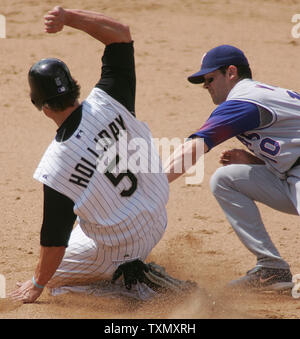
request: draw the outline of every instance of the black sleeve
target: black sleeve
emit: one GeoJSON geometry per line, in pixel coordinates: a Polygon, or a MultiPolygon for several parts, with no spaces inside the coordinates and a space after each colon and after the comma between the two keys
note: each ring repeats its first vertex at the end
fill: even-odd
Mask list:
{"type": "Polygon", "coordinates": [[[46,185],[45,184],[43,188],[44,192],[44,205],[43,222],[41,230],[40,239],[40,244],[45,247],[58,246],[63,246],[67,247],[69,239],[76,217],[73,210],[74,204],[72,200],[60,193],[54,190],[46,185]]]}
{"type": "Polygon", "coordinates": [[[136,81],[135,69],[134,52],[133,41],[129,43],[114,43],[106,46],[102,60],[102,69],[101,78],[96,86],[104,91],[122,104],[135,116],[135,103],[136,81]]]}

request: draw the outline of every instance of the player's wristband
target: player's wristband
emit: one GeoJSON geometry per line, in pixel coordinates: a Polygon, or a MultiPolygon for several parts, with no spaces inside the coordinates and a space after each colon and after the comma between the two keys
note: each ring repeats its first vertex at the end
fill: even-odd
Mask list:
{"type": "Polygon", "coordinates": [[[32,280],[32,281],[35,287],[42,289],[46,286],[40,285],[38,284],[35,279],[33,275],[32,280]]]}

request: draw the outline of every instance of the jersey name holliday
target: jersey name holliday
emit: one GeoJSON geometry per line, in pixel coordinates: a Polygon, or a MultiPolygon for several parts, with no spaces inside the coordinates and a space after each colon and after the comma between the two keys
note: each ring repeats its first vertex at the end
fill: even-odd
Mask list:
{"type": "Polygon", "coordinates": [[[140,203],[139,199],[143,199],[143,209],[150,210],[156,214],[168,200],[169,188],[167,178],[162,169],[162,164],[157,150],[154,145],[152,135],[147,125],[130,114],[127,109],[100,89],[94,88],[82,105],[82,114],[81,121],[76,132],[68,139],[62,142],[52,141],[45,153],[34,175],[35,179],[70,198],[75,204],[75,210],[79,209],[82,216],[88,214],[88,218],[99,224],[105,222],[102,217],[113,213],[111,206],[115,206],[114,211],[118,210],[126,204],[135,204],[140,203]],[[149,177],[149,162],[156,169],[149,177]],[[97,219],[91,214],[91,210],[97,210],[97,219]],[[90,205],[91,197],[93,197],[93,206],[90,205]],[[135,163],[142,164],[139,168],[135,163]],[[143,193],[147,190],[147,196],[143,193]],[[129,198],[124,200],[123,196],[129,198]]]}
{"type": "MultiPolygon", "coordinates": [[[[108,124],[108,128],[100,131],[94,138],[95,143],[97,143],[97,151],[101,146],[100,152],[97,152],[89,147],[86,148],[87,152],[89,152],[96,160],[96,162],[101,160],[109,147],[119,140],[119,135],[121,130],[126,130],[125,124],[120,114],[115,120],[108,124]],[[104,144],[99,143],[99,139],[104,139],[104,144]]],[[[72,173],[69,180],[70,182],[83,187],[87,187],[90,180],[94,174],[94,172],[97,168],[96,164],[92,163],[84,157],[81,157],[81,162],[77,163],[74,169],[76,173],[72,173]]],[[[76,136],[78,138],[82,137],[81,136],[81,131],[80,130],[76,136]]]]}

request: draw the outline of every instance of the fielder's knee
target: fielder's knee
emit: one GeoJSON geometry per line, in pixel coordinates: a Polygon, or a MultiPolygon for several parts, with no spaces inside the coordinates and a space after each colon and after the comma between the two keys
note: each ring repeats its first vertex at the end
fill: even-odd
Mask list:
{"type": "Polygon", "coordinates": [[[211,192],[215,195],[218,190],[219,185],[222,180],[224,176],[223,169],[223,167],[221,167],[217,169],[211,177],[210,180],[210,186],[211,192]]]}
{"type": "Polygon", "coordinates": [[[210,188],[212,192],[215,196],[217,196],[223,191],[231,187],[231,189],[234,182],[234,173],[239,170],[240,165],[227,165],[229,166],[225,166],[218,168],[212,176],[210,180],[210,188]]]}

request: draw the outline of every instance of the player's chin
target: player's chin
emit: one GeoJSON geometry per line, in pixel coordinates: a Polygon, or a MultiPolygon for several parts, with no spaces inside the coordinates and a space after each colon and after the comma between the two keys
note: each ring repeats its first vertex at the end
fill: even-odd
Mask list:
{"type": "Polygon", "coordinates": [[[223,101],[218,98],[219,97],[211,96],[212,100],[215,105],[220,105],[223,101]]]}
{"type": "Polygon", "coordinates": [[[213,102],[213,103],[217,105],[218,104],[218,100],[216,96],[214,95],[215,94],[210,91],[209,93],[210,93],[211,98],[213,102]]]}
{"type": "Polygon", "coordinates": [[[226,99],[227,98],[223,99],[225,98],[219,96],[212,92],[210,92],[210,95],[212,100],[215,105],[219,105],[225,101],[226,99]]]}

